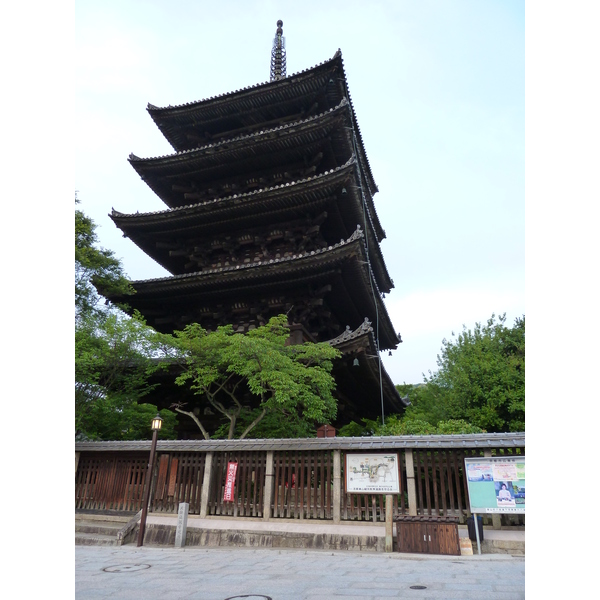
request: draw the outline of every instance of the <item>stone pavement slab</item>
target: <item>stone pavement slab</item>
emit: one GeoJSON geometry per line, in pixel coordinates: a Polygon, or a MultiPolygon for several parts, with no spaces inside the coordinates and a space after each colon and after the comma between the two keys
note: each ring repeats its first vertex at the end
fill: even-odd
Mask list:
{"type": "Polygon", "coordinates": [[[329,600],[337,598],[376,600],[395,598],[422,600],[449,600],[455,598],[465,600],[519,600],[525,597],[525,560],[507,555],[489,555],[462,557],[391,554],[282,549],[220,548],[184,548],[138,547],[130,545],[118,547],[77,546],[75,552],[75,587],[77,600],[153,600],[221,600],[243,598],[247,600],[329,600]],[[416,590],[411,586],[425,586],[416,590]]]}

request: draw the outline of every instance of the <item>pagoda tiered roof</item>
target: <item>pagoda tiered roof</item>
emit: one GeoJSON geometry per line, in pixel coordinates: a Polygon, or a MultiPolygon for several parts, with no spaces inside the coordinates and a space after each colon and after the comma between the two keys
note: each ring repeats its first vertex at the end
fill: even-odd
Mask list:
{"type": "MultiPolygon", "coordinates": [[[[348,323],[361,323],[366,316],[371,320],[379,319],[379,350],[395,349],[399,342],[367,261],[363,232],[358,229],[351,237],[325,249],[278,259],[272,259],[175,276],[131,282],[136,292],[130,296],[110,296],[112,302],[127,303],[131,308],[138,309],[147,319],[149,324],[161,331],[183,328],[187,322],[216,319],[216,326],[221,313],[249,314],[258,310],[271,311],[265,318],[294,307],[295,298],[315,290],[313,302],[321,307],[325,303],[331,315],[329,326],[341,329],[348,323]],[[280,305],[272,299],[285,298],[280,305]]],[[[328,331],[314,337],[323,341],[331,336],[328,331]]]]}
{"type": "MultiPolygon", "coordinates": [[[[258,132],[238,136],[207,144],[173,154],[154,158],[140,158],[132,154],[128,160],[140,176],[159,197],[171,208],[189,204],[190,200],[220,195],[220,190],[235,187],[244,191],[249,187],[258,187],[302,178],[309,174],[318,174],[346,163],[355,153],[353,138],[348,128],[350,124],[350,108],[347,100],[343,98],[337,106],[317,115],[276,127],[262,129],[258,132]]],[[[367,189],[366,194],[379,240],[385,236],[376,215],[371,196],[367,189]]]]}
{"type": "Polygon", "coordinates": [[[371,195],[378,191],[371,172],[351,100],[340,49],[332,58],[316,66],[277,80],[263,83],[206,99],[177,106],[157,107],[149,104],[147,110],[162,133],[176,151],[189,150],[210,140],[233,136],[240,133],[251,133],[266,126],[304,119],[312,114],[337,106],[346,97],[350,103],[353,125],[358,141],[361,167],[367,175],[371,195]]]}
{"type": "MultiPolygon", "coordinates": [[[[318,215],[325,209],[331,239],[343,239],[348,237],[365,218],[360,190],[354,184],[355,161],[352,157],[341,167],[299,181],[262,188],[242,194],[237,194],[172,209],[147,213],[125,214],[113,210],[110,216],[117,226],[145,252],[173,274],[184,273],[182,251],[195,240],[208,236],[212,237],[222,235],[246,237],[249,232],[263,230],[263,237],[294,219],[306,218],[308,211],[318,215]]],[[[373,269],[382,292],[389,293],[393,285],[385,264],[378,241],[375,237],[371,212],[367,204],[366,211],[370,226],[367,230],[368,242],[373,269]]]]}
{"type": "MultiPolygon", "coordinates": [[[[381,391],[379,370],[381,367],[381,384],[383,391],[386,412],[401,412],[409,403],[407,398],[401,397],[384,367],[377,350],[372,324],[367,317],[359,327],[354,330],[347,326],[343,333],[327,342],[341,352],[345,360],[343,365],[338,365],[334,370],[344,369],[343,376],[336,378],[339,388],[338,392],[347,398],[362,394],[366,398],[373,397],[381,391]]],[[[365,402],[362,407],[363,411],[371,409],[369,414],[365,413],[361,416],[369,418],[376,418],[379,414],[379,408],[376,402],[365,402]],[[373,403],[377,408],[373,410],[373,403]]]]}

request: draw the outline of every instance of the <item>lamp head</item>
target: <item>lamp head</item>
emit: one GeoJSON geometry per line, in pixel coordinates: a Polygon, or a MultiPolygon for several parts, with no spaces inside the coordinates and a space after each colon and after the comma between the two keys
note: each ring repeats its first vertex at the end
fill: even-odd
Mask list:
{"type": "Polygon", "coordinates": [[[153,431],[157,431],[161,429],[163,420],[158,413],[152,420],[151,428],[153,431]]]}

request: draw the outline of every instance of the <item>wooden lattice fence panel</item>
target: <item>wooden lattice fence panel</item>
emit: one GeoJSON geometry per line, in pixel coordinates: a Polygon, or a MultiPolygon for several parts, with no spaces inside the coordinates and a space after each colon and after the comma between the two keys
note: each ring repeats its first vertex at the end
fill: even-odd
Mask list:
{"type": "Polygon", "coordinates": [[[305,450],[292,452],[280,451],[275,451],[273,456],[274,464],[273,491],[271,513],[274,518],[325,519],[333,519],[333,460],[332,451],[315,451],[305,450]]]}
{"type": "Polygon", "coordinates": [[[415,470],[415,479],[417,495],[418,514],[429,515],[457,516],[461,518],[467,514],[468,504],[468,492],[464,474],[464,456],[476,456],[481,455],[482,451],[477,451],[446,449],[434,450],[415,449],[413,453],[415,470]]]}
{"type": "Polygon", "coordinates": [[[244,517],[261,517],[263,513],[263,501],[265,480],[266,452],[240,451],[242,452],[216,452],[213,456],[213,471],[207,515],[222,515],[244,517]],[[229,462],[237,462],[237,470],[234,491],[234,502],[224,502],[223,498],[224,494],[227,466],[229,462]]]}
{"type": "Polygon", "coordinates": [[[138,511],[141,507],[148,457],[145,453],[128,454],[120,453],[101,454],[91,453],[83,453],[80,458],[76,475],[75,491],[76,503],[76,509],[93,510],[138,511]]]}
{"type": "Polygon", "coordinates": [[[153,492],[151,510],[157,512],[176,513],[180,502],[185,502],[189,504],[189,514],[200,514],[201,495],[205,465],[205,453],[191,452],[162,453],[158,458],[157,472],[153,492]]]}

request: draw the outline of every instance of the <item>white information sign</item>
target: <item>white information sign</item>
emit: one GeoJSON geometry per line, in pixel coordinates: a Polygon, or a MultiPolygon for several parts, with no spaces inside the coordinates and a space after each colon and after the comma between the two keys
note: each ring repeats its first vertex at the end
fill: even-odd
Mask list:
{"type": "Polygon", "coordinates": [[[378,453],[356,454],[345,454],[345,480],[347,493],[392,494],[399,494],[399,462],[397,453],[378,453]]]}

